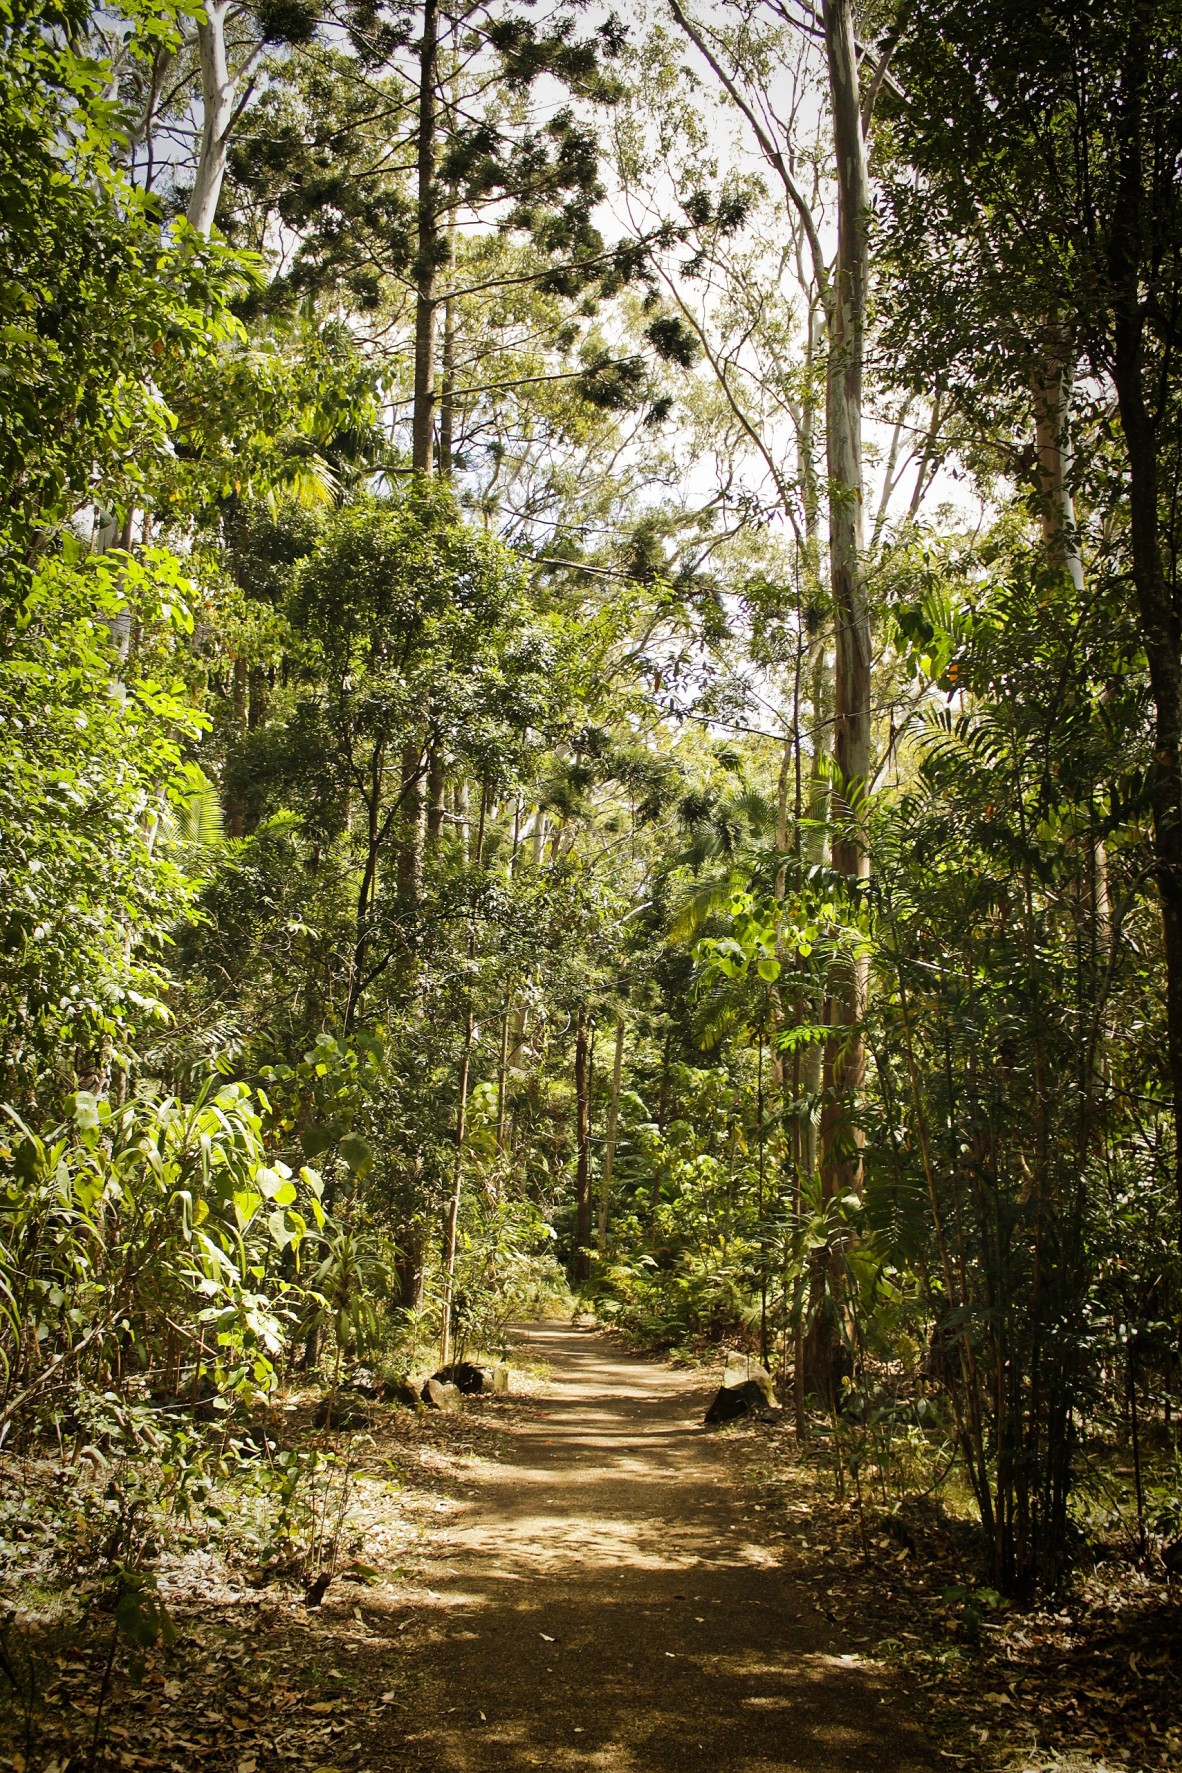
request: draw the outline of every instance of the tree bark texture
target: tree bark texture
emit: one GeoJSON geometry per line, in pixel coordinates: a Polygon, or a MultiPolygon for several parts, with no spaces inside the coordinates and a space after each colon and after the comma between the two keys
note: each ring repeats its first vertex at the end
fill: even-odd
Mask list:
{"type": "Polygon", "coordinates": [[[1040,527],[1048,563],[1069,575],[1077,592],[1084,592],[1084,572],[1076,532],[1074,504],[1070,481],[1071,457],[1070,418],[1074,371],[1070,344],[1064,337],[1051,337],[1034,377],[1033,396],[1040,527]]]}
{"type": "Polygon", "coordinates": [[[185,217],[197,232],[208,237],[213,226],[228,161],[229,139],[237,108],[237,85],[229,70],[227,53],[226,28],[230,11],[229,0],[210,0],[204,9],[206,21],[197,26],[203,112],[203,124],[195,180],[185,217]]]}

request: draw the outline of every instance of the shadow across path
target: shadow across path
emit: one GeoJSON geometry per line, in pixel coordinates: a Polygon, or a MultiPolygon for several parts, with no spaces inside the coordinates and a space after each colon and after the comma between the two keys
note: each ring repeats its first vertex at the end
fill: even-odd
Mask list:
{"type": "Polygon", "coordinates": [[[436,1773],[532,1767],[698,1773],[928,1773],[940,1763],[908,1711],[894,1671],[853,1654],[759,1537],[760,1515],[750,1514],[733,1447],[700,1426],[710,1391],[682,1372],[625,1355],[594,1333],[546,1324],[519,1333],[519,1352],[548,1362],[554,1383],[545,1397],[517,1411],[505,1463],[489,1471],[427,1573],[433,1593],[418,1651],[436,1702],[392,1749],[390,1765],[436,1773]]]}

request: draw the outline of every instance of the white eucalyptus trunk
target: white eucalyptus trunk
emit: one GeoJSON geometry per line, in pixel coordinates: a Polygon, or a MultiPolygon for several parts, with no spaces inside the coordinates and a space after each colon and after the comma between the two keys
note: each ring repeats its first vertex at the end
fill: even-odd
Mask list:
{"type": "Polygon", "coordinates": [[[197,25],[203,108],[203,126],[195,181],[187,211],[187,221],[198,232],[208,238],[213,226],[228,161],[230,135],[238,106],[238,82],[230,73],[227,50],[227,25],[231,9],[230,0],[206,0],[205,22],[197,25]]]}

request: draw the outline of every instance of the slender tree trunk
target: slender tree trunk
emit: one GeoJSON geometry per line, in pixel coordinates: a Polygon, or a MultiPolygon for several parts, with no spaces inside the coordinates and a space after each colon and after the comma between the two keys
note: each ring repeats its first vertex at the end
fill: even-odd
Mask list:
{"type": "Polygon", "coordinates": [[[470,1001],[466,1014],[457,1090],[457,1111],[452,1186],[445,1232],[444,1267],[444,1295],[442,1311],[440,1354],[440,1367],[446,1367],[450,1361],[458,1233],[458,1222],[462,1199],[463,1162],[470,1063],[474,1037],[474,1012],[470,1001]]]}
{"type": "Polygon", "coordinates": [[[468,782],[465,778],[460,785],[457,797],[458,804],[457,809],[460,826],[462,855],[464,866],[468,867],[470,860],[471,842],[470,793],[468,782]]]}
{"type": "MultiPolygon", "coordinates": [[[[546,830],[546,817],[540,809],[536,809],[528,822],[524,836],[519,833],[520,844],[514,848],[521,861],[527,853],[531,865],[536,868],[541,867],[544,857],[546,830]]],[[[519,1055],[526,1044],[529,1024],[527,1003],[520,1001],[511,1007],[508,1052],[508,1063],[510,1067],[517,1065],[519,1055]]]]}
{"type": "Polygon", "coordinates": [[[576,1247],[573,1268],[576,1281],[583,1282],[589,1278],[592,1237],[592,1211],[590,1127],[589,1024],[585,1006],[580,1006],[577,1019],[575,1053],[577,1196],[576,1219],[576,1247]]]}
{"type": "MultiPolygon", "coordinates": [[[[791,1060],[790,1085],[793,1106],[791,1150],[792,1174],[791,1203],[798,1250],[803,1241],[804,1176],[811,1176],[815,1162],[815,1143],[811,1105],[806,1119],[803,1109],[802,1086],[805,1077],[800,1048],[794,1049],[791,1060]]],[[[798,873],[805,848],[802,826],[805,811],[801,733],[802,681],[806,642],[806,615],[799,593],[798,579],[796,654],[793,691],[792,746],[792,769],[794,842],[798,873]]],[[[797,1441],[803,1443],[807,1436],[805,1380],[805,1328],[799,1278],[785,1248],[785,1313],[788,1307],[788,1278],[790,1267],[793,1294],[792,1325],[794,1416],[797,1441]]],[[[780,806],[777,827],[777,849],[786,856],[788,848],[787,795],[790,760],[785,756],[780,771],[780,806]]],[[[825,657],[821,647],[819,662],[814,661],[813,712],[814,720],[812,776],[817,780],[821,741],[816,686],[818,669],[823,678],[825,657]]],[[[818,1020],[806,994],[799,991],[793,1006],[793,1020],[797,1025],[818,1020]]],[[[784,896],[785,870],[783,863],[777,873],[777,898],[784,896]]]]}
{"type": "MultiPolygon", "coordinates": [[[[449,478],[453,472],[455,420],[455,364],[458,319],[457,304],[449,294],[444,304],[444,329],[442,359],[442,380],[440,410],[439,467],[441,475],[449,478]]],[[[457,227],[454,186],[448,195],[447,264],[449,280],[454,282],[457,227]]]]}
{"type": "MultiPolygon", "coordinates": [[[[835,622],[834,752],[840,825],[831,842],[834,870],[855,882],[868,877],[868,854],[854,812],[869,779],[870,642],[868,610],[861,575],[862,531],[862,461],[861,424],[866,276],[865,227],[869,201],[850,0],[827,0],[823,9],[839,188],[837,261],[833,288],[827,378],[827,447],[830,491],[830,562],[835,622]]],[[[823,1157],[831,1194],[845,1181],[858,1181],[861,1165],[844,1150],[840,1136],[862,1078],[865,1054],[858,1030],[865,1002],[865,966],[848,962],[835,969],[833,1000],[835,1031],[825,1057],[830,1097],[822,1127],[823,1157]]]]}
{"type": "Polygon", "coordinates": [[[265,726],[267,721],[267,682],[263,667],[255,665],[249,669],[249,698],[247,723],[249,731],[255,731],[265,726]]]}
{"type": "MultiPolygon", "coordinates": [[[[1084,565],[1079,543],[1071,484],[1072,443],[1071,412],[1075,372],[1075,351],[1060,324],[1049,330],[1045,353],[1035,372],[1033,391],[1040,524],[1044,553],[1050,566],[1067,574],[1078,596],[1083,596],[1086,588],[1084,565]]],[[[1107,962],[1111,932],[1107,850],[1103,838],[1094,832],[1089,837],[1089,892],[1096,970],[1103,971],[1107,962]]],[[[1102,1072],[1106,1066],[1105,1039],[1099,1039],[1097,1044],[1097,1068],[1102,1072]]]]}
{"type": "MultiPolygon", "coordinates": [[[[830,563],[835,624],[834,756],[839,823],[831,842],[834,869],[854,885],[869,878],[869,860],[860,808],[869,782],[871,649],[868,605],[862,575],[863,524],[862,409],[869,197],[851,0],[824,0],[823,11],[838,178],[838,246],[831,305],[827,384],[827,448],[830,492],[830,563]]],[[[861,1184],[860,1154],[851,1144],[849,1120],[864,1073],[865,1057],[860,1027],[866,1003],[866,963],[849,959],[835,967],[832,988],[834,1031],[824,1059],[830,1096],[823,1116],[821,1142],[827,1196],[861,1184]]]]}
{"type": "Polygon", "coordinates": [[[528,1024],[527,1004],[520,1001],[513,1005],[510,1014],[508,1051],[508,1064],[510,1068],[516,1067],[523,1048],[527,1046],[528,1024]]]}
{"type": "MultiPolygon", "coordinates": [[[[462,1201],[463,1165],[469,1080],[475,1033],[474,1007],[469,982],[457,1093],[457,1111],[452,1186],[445,1231],[444,1260],[444,1295],[442,1311],[440,1350],[442,1368],[449,1364],[452,1341],[458,1225],[462,1201]]],[[[482,789],[475,858],[477,868],[482,863],[488,790],[485,784],[482,789]]],[[[468,952],[469,963],[474,962],[477,945],[477,901],[474,897],[469,923],[468,952]]]]}
{"type": "Polygon", "coordinates": [[[454,449],[454,371],[456,336],[453,301],[449,299],[445,305],[444,337],[442,361],[442,383],[440,413],[440,443],[439,447],[440,471],[443,476],[450,477],[453,471],[454,449]]]}
{"type": "Polygon", "coordinates": [[[766,1153],[765,1142],[764,1059],[764,1038],[761,1030],[758,1047],[757,1094],[756,1102],[758,1167],[758,1210],[760,1226],[760,1359],[766,1369],[769,1360],[767,1309],[768,1285],[768,1256],[764,1218],[766,1209],[765,1186],[766,1153]]]}
{"type": "Polygon", "coordinates": [[[1070,417],[1074,372],[1070,343],[1057,328],[1048,339],[1047,350],[1035,374],[1033,396],[1040,523],[1044,548],[1049,564],[1068,574],[1077,592],[1084,592],[1084,572],[1076,533],[1074,503],[1070,483],[1071,456],[1070,417]]]}
{"type": "Polygon", "coordinates": [[[545,814],[539,809],[535,813],[530,833],[530,862],[536,868],[543,864],[547,831],[547,822],[545,814]]]}
{"type": "Polygon", "coordinates": [[[1158,532],[1158,470],[1156,444],[1136,372],[1136,385],[1122,375],[1118,382],[1118,398],[1130,463],[1130,521],[1134,579],[1155,709],[1155,759],[1152,783],[1155,867],[1162,917],[1166,974],[1167,1043],[1175,1122],[1175,1176],[1180,1225],[1182,1221],[1182,767],[1182,670],[1178,619],[1165,575],[1158,532]]]}
{"type": "Polygon", "coordinates": [[[424,833],[423,756],[420,744],[416,739],[403,747],[401,765],[401,783],[404,832],[399,844],[397,862],[397,886],[399,903],[404,916],[413,921],[418,915],[421,897],[423,837],[424,833]]]}
{"type": "MultiPolygon", "coordinates": [[[[667,1123],[669,1108],[671,1059],[673,1031],[670,1016],[662,1046],[662,1059],[658,1094],[657,1121],[658,1130],[663,1134],[667,1123]]],[[[654,1165],[650,1214],[650,1237],[655,1236],[656,1224],[661,1202],[662,1173],[660,1164],[654,1165]]]]}
{"type": "Polygon", "coordinates": [[[429,844],[436,844],[441,836],[444,827],[446,807],[446,772],[441,751],[437,745],[433,745],[428,753],[427,772],[426,836],[429,844]]]}
{"type": "Polygon", "coordinates": [[[497,1122],[496,1147],[499,1154],[505,1150],[507,1128],[507,1077],[509,1065],[510,1032],[511,1028],[511,997],[507,994],[501,1017],[500,1043],[498,1062],[497,1122]]]}
{"type": "Polygon", "coordinates": [[[417,249],[414,273],[416,288],[414,363],[414,396],[412,430],[412,470],[427,478],[433,469],[435,397],[435,345],[436,323],[435,283],[440,251],[436,183],[436,115],[438,44],[438,0],[424,0],[420,59],[419,112],[417,146],[417,249]]]}
{"type": "Polygon", "coordinates": [[[622,1015],[617,1018],[611,1089],[600,1194],[598,1233],[598,1247],[601,1258],[606,1252],[612,1181],[617,1139],[625,1033],[625,1022],[622,1015]]]}
{"type": "MultiPolygon", "coordinates": [[[[803,846],[809,864],[822,865],[829,859],[825,822],[829,796],[828,761],[832,743],[833,674],[827,654],[828,635],[814,612],[822,601],[820,528],[821,502],[815,451],[816,415],[815,368],[823,309],[819,292],[815,291],[809,304],[806,346],[806,383],[802,403],[798,447],[805,533],[804,563],[807,604],[797,612],[808,633],[810,666],[809,702],[812,722],[811,759],[805,815],[809,824],[803,846]]],[[[815,1106],[821,1093],[823,1048],[814,1042],[805,1049],[797,1069],[800,1090],[815,1106]]],[[[818,1161],[818,1121],[813,1109],[800,1123],[800,1166],[802,1178],[815,1175],[818,1161]]],[[[803,1317],[797,1325],[797,1366],[803,1387],[803,1317]]],[[[796,766],[797,820],[801,815],[801,772],[798,734],[796,766]]],[[[822,1007],[820,1003],[808,1004],[811,1022],[820,1023],[822,1007]]]]}
{"type": "MultiPolygon", "coordinates": [[[[778,774],[775,843],[778,860],[774,886],[775,897],[779,901],[783,900],[786,888],[786,860],[789,850],[789,788],[795,771],[799,777],[800,743],[800,673],[798,660],[794,690],[792,727],[782,742],[780,768],[778,774]]],[[[800,817],[800,808],[796,807],[796,819],[800,817]]]]}
{"type": "MultiPolygon", "coordinates": [[[[835,633],[833,756],[835,771],[832,859],[835,871],[855,888],[870,875],[863,806],[870,777],[870,634],[868,605],[862,574],[863,532],[862,414],[869,194],[851,0],[822,0],[838,184],[837,251],[830,301],[826,393],[831,578],[835,633]]],[[[820,1148],[823,1195],[828,1200],[862,1187],[861,1141],[852,1122],[866,1063],[861,1027],[866,1005],[867,962],[843,955],[830,971],[830,1033],[824,1052],[820,1148]]],[[[837,1311],[832,1294],[841,1276],[838,1252],[819,1252],[811,1283],[811,1325],[805,1359],[813,1387],[835,1408],[838,1393],[840,1352],[837,1311]]]]}
{"type": "Polygon", "coordinates": [[[382,750],[378,749],[374,754],[370,779],[365,797],[366,819],[366,856],[358,889],[354,945],[342,1030],[347,1037],[352,1031],[364,984],[370,934],[371,912],[377,888],[381,846],[380,829],[384,771],[382,750]]]}
{"type": "MultiPolygon", "coordinates": [[[[402,1309],[417,1312],[422,1302],[423,1260],[423,1241],[421,1225],[415,1220],[401,1227],[398,1238],[398,1254],[395,1266],[397,1302],[402,1309]]],[[[416,1155],[413,1161],[412,1174],[415,1195],[419,1190],[422,1168],[421,1156],[416,1155]]]]}
{"type": "Polygon", "coordinates": [[[247,726],[248,665],[244,657],[235,657],[233,671],[233,712],[235,724],[240,730],[247,726]]]}
{"type": "Polygon", "coordinates": [[[1114,288],[1114,380],[1129,464],[1129,515],[1133,578],[1155,712],[1155,754],[1151,785],[1156,877],[1163,925],[1168,1060],[1173,1098],[1175,1130],[1175,1182],[1182,1224],[1182,625],[1165,571],[1160,535],[1158,438],[1145,387],[1147,372],[1144,344],[1145,309],[1142,298],[1139,256],[1144,229],[1145,87],[1148,58],[1141,10],[1134,6],[1124,72],[1122,110],[1118,127],[1122,165],[1110,251],[1110,272],[1114,288]]]}
{"type": "MultiPolygon", "coordinates": [[[[810,702],[813,722],[813,754],[808,786],[807,815],[809,826],[804,848],[810,866],[823,866],[829,859],[825,819],[828,806],[830,784],[827,772],[829,720],[832,690],[832,676],[827,663],[824,642],[817,642],[814,655],[810,702]]],[[[815,1106],[820,1096],[823,1078],[823,1049],[819,1042],[812,1042],[804,1049],[801,1067],[801,1089],[815,1106]]],[[[818,1118],[814,1111],[802,1121],[801,1162],[803,1176],[811,1178],[816,1174],[819,1159],[818,1118]]],[[[819,1024],[824,1020],[823,1004],[817,1002],[810,1005],[813,1022],[819,1024]]]]}

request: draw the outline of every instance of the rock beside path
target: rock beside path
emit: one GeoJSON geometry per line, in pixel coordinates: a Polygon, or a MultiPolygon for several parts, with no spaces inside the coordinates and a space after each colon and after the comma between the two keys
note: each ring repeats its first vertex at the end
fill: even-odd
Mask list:
{"type": "Polygon", "coordinates": [[[431,1408],[448,1413],[458,1412],[461,1407],[461,1393],[456,1385],[431,1377],[424,1383],[421,1393],[421,1400],[431,1408]]]}
{"type": "Polygon", "coordinates": [[[729,1361],[724,1381],[710,1404],[705,1415],[705,1423],[710,1426],[722,1425],[754,1412],[767,1416],[778,1412],[779,1408],[769,1373],[763,1367],[746,1363],[748,1376],[740,1377],[741,1370],[729,1361]]]}

